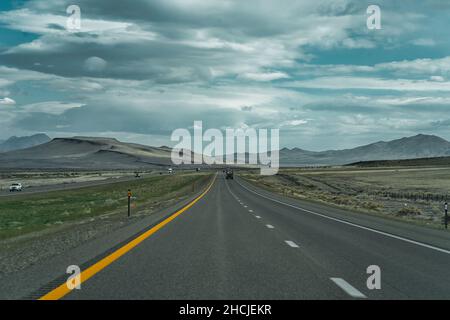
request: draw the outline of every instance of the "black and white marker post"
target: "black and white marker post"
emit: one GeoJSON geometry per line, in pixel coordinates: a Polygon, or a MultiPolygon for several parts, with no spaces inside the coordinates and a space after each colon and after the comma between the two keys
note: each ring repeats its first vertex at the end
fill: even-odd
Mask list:
{"type": "Polygon", "coordinates": [[[130,205],[131,203],[131,194],[132,196],[131,191],[132,190],[128,189],[128,217],[130,217],[131,211],[130,205]]]}
{"type": "Polygon", "coordinates": [[[445,202],[444,207],[445,213],[444,217],[444,221],[445,229],[447,229],[448,225],[448,204],[449,203],[445,202]]]}

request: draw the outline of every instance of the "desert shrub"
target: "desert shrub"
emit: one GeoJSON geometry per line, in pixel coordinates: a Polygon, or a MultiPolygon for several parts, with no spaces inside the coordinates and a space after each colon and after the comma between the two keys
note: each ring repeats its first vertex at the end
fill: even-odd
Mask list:
{"type": "Polygon", "coordinates": [[[422,213],[422,212],[419,208],[412,206],[406,206],[398,210],[396,214],[399,216],[414,216],[421,215],[422,213]]]}
{"type": "Polygon", "coordinates": [[[383,206],[379,203],[378,203],[371,201],[363,201],[365,202],[361,202],[360,205],[361,207],[370,210],[378,210],[383,206]]]}
{"type": "Polygon", "coordinates": [[[332,200],[335,204],[342,205],[351,205],[353,202],[350,198],[341,196],[334,196],[333,195],[332,200]]]}

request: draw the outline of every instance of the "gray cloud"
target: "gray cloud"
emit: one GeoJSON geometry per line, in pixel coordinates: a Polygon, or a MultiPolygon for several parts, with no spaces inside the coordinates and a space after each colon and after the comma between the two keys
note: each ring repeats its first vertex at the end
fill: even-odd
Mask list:
{"type": "Polygon", "coordinates": [[[185,108],[181,106],[173,106],[169,109],[155,108],[150,107],[143,110],[137,106],[133,106],[121,104],[117,105],[110,104],[104,105],[98,105],[92,104],[70,109],[60,114],[54,114],[39,112],[26,112],[16,118],[14,126],[24,130],[33,131],[100,132],[104,131],[115,132],[127,132],[141,134],[170,135],[174,128],[189,128],[197,120],[201,120],[205,123],[205,127],[218,128],[231,127],[240,122],[252,125],[262,120],[259,116],[255,115],[240,116],[224,108],[212,108],[205,110],[198,108],[185,108]]]}
{"type": "MultiPolygon", "coordinates": [[[[397,48],[412,41],[411,37],[428,39],[416,22],[426,21],[426,3],[392,5],[390,1],[379,0],[383,13],[383,30],[374,34],[365,29],[366,2],[349,0],[297,1],[225,1],[137,0],[132,3],[111,0],[77,1],[82,10],[82,31],[71,34],[65,30],[65,9],[71,0],[33,0],[25,3],[23,9],[0,13],[0,23],[11,29],[35,34],[37,38],[31,42],[0,49],[1,94],[22,102],[6,114],[2,114],[3,135],[20,130],[25,132],[40,131],[63,133],[121,134],[169,136],[173,129],[191,126],[194,120],[203,120],[206,127],[224,128],[228,126],[281,127],[284,144],[313,148],[314,143],[322,145],[319,149],[343,146],[380,136],[394,137],[418,130],[445,130],[445,125],[435,120],[444,118],[449,106],[448,57],[424,59],[420,57],[403,59],[370,63],[363,65],[350,62],[337,62],[340,54],[376,56],[383,50],[395,56],[397,48]]],[[[444,4],[439,10],[448,10],[444,4]]],[[[426,1],[430,6],[436,2],[426,1]]]]}
{"type": "Polygon", "coordinates": [[[86,59],[84,63],[84,68],[89,72],[100,72],[104,71],[107,66],[107,62],[103,59],[98,57],[91,57],[87,59],[86,59]]]}
{"type": "Polygon", "coordinates": [[[252,80],[280,78],[283,73],[274,69],[294,66],[299,59],[307,59],[300,48],[305,45],[333,46],[348,40],[350,29],[354,28],[355,22],[349,14],[356,14],[351,1],[322,1],[318,4],[308,1],[229,1],[223,2],[193,1],[186,4],[180,1],[144,0],[134,1],[132,5],[119,1],[102,0],[93,2],[84,0],[78,2],[82,12],[82,29],[77,33],[63,32],[65,18],[60,11],[72,2],[51,0],[45,4],[41,1],[32,1],[26,6],[30,9],[5,14],[1,20],[11,27],[41,34],[32,46],[16,47],[1,54],[3,62],[10,66],[52,73],[68,77],[91,76],[131,79],[151,79],[161,83],[209,81],[217,77],[241,75],[252,80]],[[100,57],[108,62],[108,68],[102,73],[92,73],[81,67],[84,61],[91,57],[100,57]],[[37,60],[44,66],[53,65],[52,70],[32,65],[29,60],[37,60]]]}

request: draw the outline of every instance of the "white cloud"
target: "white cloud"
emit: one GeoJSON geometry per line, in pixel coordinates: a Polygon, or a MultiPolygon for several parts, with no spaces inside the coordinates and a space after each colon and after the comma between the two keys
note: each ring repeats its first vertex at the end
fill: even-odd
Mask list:
{"type": "Polygon", "coordinates": [[[421,105],[441,105],[445,106],[446,105],[450,105],[450,97],[436,97],[422,96],[417,97],[393,97],[379,98],[375,100],[378,104],[397,105],[416,105],[414,104],[421,105]]]}
{"type": "Polygon", "coordinates": [[[412,41],[412,45],[413,44],[417,46],[435,46],[436,44],[434,40],[430,38],[420,38],[412,41]]]}
{"type": "Polygon", "coordinates": [[[375,75],[388,72],[391,77],[397,77],[402,76],[408,78],[410,77],[417,78],[417,76],[422,76],[434,81],[443,81],[445,80],[444,76],[450,73],[450,56],[436,59],[427,58],[421,59],[395,61],[376,64],[372,66],[368,65],[363,65],[329,64],[325,65],[303,64],[298,64],[299,70],[293,74],[317,76],[350,75],[355,76],[359,74],[364,74],[375,75]]]}
{"type": "MultiPolygon", "coordinates": [[[[0,21],[12,29],[25,32],[43,35],[61,35],[67,37],[72,36],[66,29],[67,15],[58,15],[47,13],[33,11],[27,8],[15,10],[0,12],[0,21]]],[[[146,39],[150,40],[154,38],[155,34],[151,32],[141,30],[138,26],[132,23],[114,21],[110,21],[102,19],[89,19],[82,16],[82,24],[81,33],[88,33],[106,36],[111,32],[116,34],[116,38],[126,35],[139,38],[142,40],[146,39]]]]}
{"type": "Polygon", "coordinates": [[[387,90],[406,91],[446,91],[450,92],[450,82],[440,82],[424,80],[396,79],[391,79],[375,78],[351,76],[341,77],[331,76],[333,77],[321,77],[309,80],[295,81],[284,85],[288,87],[295,87],[321,89],[331,89],[335,90],[348,89],[387,90]]]}
{"type": "Polygon", "coordinates": [[[440,76],[432,76],[431,75],[430,80],[435,81],[441,82],[445,81],[444,77],[440,76]]]}
{"type": "Polygon", "coordinates": [[[307,120],[299,119],[297,120],[292,120],[286,121],[281,124],[281,126],[300,126],[308,123],[308,121],[307,120]]]}
{"type": "Polygon", "coordinates": [[[16,103],[13,99],[6,97],[4,98],[0,98],[0,104],[3,105],[15,105],[16,103]]]}
{"type": "MultiPolygon", "coordinates": [[[[3,87],[9,86],[9,85],[13,84],[13,81],[5,79],[1,79],[0,77],[0,88],[3,87]]],[[[0,72],[2,68],[1,67],[0,65],[0,72]]],[[[3,73],[2,76],[5,76],[3,73]]]]}
{"type": "Polygon", "coordinates": [[[378,64],[374,67],[379,70],[383,70],[400,71],[405,73],[414,74],[437,74],[446,73],[450,72],[450,56],[438,59],[432,59],[428,58],[424,59],[407,60],[378,64]]]}
{"type": "Polygon", "coordinates": [[[84,105],[80,103],[66,103],[58,101],[47,101],[43,102],[25,105],[20,107],[19,112],[34,112],[45,113],[55,115],[59,115],[70,109],[78,108],[84,105]]]}
{"type": "Polygon", "coordinates": [[[41,80],[55,78],[55,76],[48,74],[28,70],[13,68],[2,66],[0,66],[0,75],[7,79],[0,79],[0,87],[4,86],[3,87],[11,85],[19,81],[28,81],[41,80]]]}
{"type": "Polygon", "coordinates": [[[281,79],[289,78],[289,77],[286,73],[282,72],[273,72],[263,73],[265,72],[257,73],[252,73],[248,72],[250,73],[245,73],[239,76],[240,78],[252,80],[257,81],[271,81],[281,79]]]}
{"type": "Polygon", "coordinates": [[[374,42],[367,39],[359,39],[347,38],[342,41],[343,46],[347,48],[353,49],[364,48],[369,49],[367,48],[372,48],[376,47],[376,44],[374,42]]]}

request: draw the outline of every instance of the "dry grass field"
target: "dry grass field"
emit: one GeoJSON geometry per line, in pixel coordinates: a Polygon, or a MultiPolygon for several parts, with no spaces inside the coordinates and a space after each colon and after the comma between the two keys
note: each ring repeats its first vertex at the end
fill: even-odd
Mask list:
{"type": "Polygon", "coordinates": [[[428,225],[435,227],[442,227],[443,205],[446,200],[450,200],[450,167],[403,167],[381,168],[363,168],[344,167],[340,168],[310,169],[281,169],[276,176],[261,176],[255,172],[241,172],[241,176],[259,186],[291,197],[316,201],[338,206],[361,212],[381,215],[428,225]]]}
{"type": "Polygon", "coordinates": [[[135,198],[132,204],[134,212],[150,212],[157,203],[192,193],[193,187],[203,185],[205,181],[209,179],[209,175],[205,173],[189,173],[174,175],[157,175],[130,181],[113,183],[70,190],[58,190],[33,194],[26,194],[2,198],[0,202],[0,239],[10,238],[45,229],[53,228],[74,222],[97,217],[102,215],[118,213],[124,214],[127,210],[127,190],[131,189],[135,198]]]}

